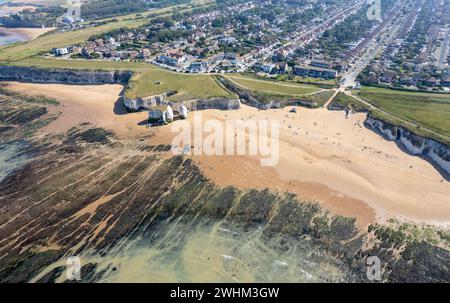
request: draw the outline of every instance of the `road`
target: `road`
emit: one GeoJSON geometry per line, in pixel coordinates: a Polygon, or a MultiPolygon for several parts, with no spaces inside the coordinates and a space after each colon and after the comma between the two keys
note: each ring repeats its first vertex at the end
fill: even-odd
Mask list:
{"type": "Polygon", "coordinates": [[[279,46],[279,42],[273,44],[261,50],[256,53],[246,57],[244,61],[247,68],[250,68],[260,60],[265,61],[272,57],[273,54],[282,50],[293,50],[300,47],[323,34],[326,30],[334,26],[340,19],[344,19],[348,16],[357,12],[366,2],[366,0],[361,0],[356,2],[353,6],[345,8],[333,15],[328,17],[325,21],[318,25],[313,27],[307,31],[300,32],[296,37],[292,37],[291,41],[288,42],[279,46]]]}
{"type": "Polygon", "coordinates": [[[390,26],[391,22],[387,22],[385,26],[377,32],[380,32],[373,37],[369,43],[367,44],[366,51],[360,58],[351,68],[349,71],[343,74],[343,79],[340,84],[345,87],[354,87],[356,84],[356,79],[361,72],[370,64],[371,60],[375,58],[385,47],[392,39],[394,39],[398,31],[402,29],[402,25],[407,19],[398,19],[396,18],[399,14],[404,6],[406,2],[402,2],[400,5],[400,9],[398,9],[396,14],[393,15],[391,21],[394,23],[390,26]],[[382,34],[382,32],[390,27],[393,27],[389,30],[389,34],[382,34]]]}
{"type": "Polygon", "coordinates": [[[444,66],[447,58],[449,41],[450,37],[450,29],[447,29],[445,37],[441,50],[441,52],[439,60],[439,66],[444,66]]]}

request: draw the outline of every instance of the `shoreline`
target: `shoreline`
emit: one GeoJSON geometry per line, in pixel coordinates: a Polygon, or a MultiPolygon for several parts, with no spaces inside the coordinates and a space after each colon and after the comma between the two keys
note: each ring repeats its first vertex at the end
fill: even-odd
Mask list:
{"type": "MultiPolygon", "coordinates": [[[[277,119],[281,121],[280,140],[280,163],[275,167],[261,167],[257,156],[247,157],[230,157],[212,156],[192,157],[206,177],[219,186],[235,186],[242,189],[270,189],[278,193],[291,192],[304,201],[317,202],[333,213],[357,218],[359,227],[363,227],[375,222],[382,223],[391,218],[446,227],[450,224],[449,185],[440,183],[441,177],[431,164],[422,159],[404,153],[394,142],[390,142],[363,126],[365,114],[357,114],[346,120],[343,113],[322,109],[314,110],[297,107],[298,114],[289,113],[289,109],[262,111],[244,105],[240,110],[232,111],[208,110],[202,112],[204,117],[219,120],[277,119]]],[[[10,88],[21,93],[35,95],[45,95],[59,100],[62,106],[55,109],[62,112],[61,117],[45,128],[45,132],[60,133],[79,123],[85,122],[114,131],[119,138],[127,140],[148,140],[151,145],[170,144],[175,134],[170,132],[172,127],[146,128],[146,112],[129,113],[119,110],[123,106],[119,100],[121,85],[84,86],[82,91],[75,85],[51,84],[37,84],[10,82],[10,88]]],[[[192,123],[193,119],[191,114],[188,121],[192,123]]]]}
{"type": "Polygon", "coordinates": [[[10,28],[0,27],[0,34],[3,34],[3,37],[13,37],[11,38],[17,37],[18,42],[24,42],[28,41],[33,40],[46,33],[52,30],[54,30],[54,28],[10,28]]]}

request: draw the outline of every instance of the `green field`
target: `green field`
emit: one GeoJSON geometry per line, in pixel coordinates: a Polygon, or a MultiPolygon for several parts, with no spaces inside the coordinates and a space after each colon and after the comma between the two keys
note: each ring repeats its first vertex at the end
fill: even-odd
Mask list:
{"type": "Polygon", "coordinates": [[[206,99],[218,97],[221,97],[233,99],[237,98],[216,82],[211,75],[201,75],[181,74],[156,68],[151,70],[147,70],[136,73],[130,82],[125,95],[129,98],[144,97],[174,91],[178,93],[168,98],[169,100],[176,101],[183,101],[195,99],[206,99]]]}
{"type": "Polygon", "coordinates": [[[226,78],[241,88],[260,93],[264,93],[274,95],[280,95],[301,96],[312,93],[319,92],[321,89],[316,86],[304,84],[286,83],[268,80],[264,80],[256,79],[239,75],[228,75],[224,77],[226,78]]]}
{"type": "Polygon", "coordinates": [[[48,58],[36,56],[37,57],[32,57],[15,62],[10,65],[21,66],[25,66],[41,68],[57,68],[80,69],[91,69],[114,70],[133,70],[137,71],[142,70],[157,69],[161,69],[154,65],[148,63],[142,62],[111,61],[103,60],[93,60],[79,59],[75,60],[71,59],[69,60],[62,59],[48,58]]]}
{"type": "Polygon", "coordinates": [[[421,93],[407,92],[378,88],[365,87],[356,93],[362,98],[382,110],[390,113],[398,118],[418,125],[448,137],[450,136],[450,94],[421,93]]]}
{"type": "Polygon", "coordinates": [[[301,98],[302,100],[311,102],[316,103],[317,103],[317,108],[322,107],[323,107],[330,98],[334,95],[335,91],[333,90],[325,90],[327,91],[322,91],[314,94],[308,95],[305,96],[301,98]]]}
{"type": "Polygon", "coordinates": [[[340,92],[335,97],[329,107],[333,107],[343,109],[350,107],[357,112],[366,111],[370,108],[367,105],[359,101],[352,96],[348,95],[344,93],[340,92]]]}

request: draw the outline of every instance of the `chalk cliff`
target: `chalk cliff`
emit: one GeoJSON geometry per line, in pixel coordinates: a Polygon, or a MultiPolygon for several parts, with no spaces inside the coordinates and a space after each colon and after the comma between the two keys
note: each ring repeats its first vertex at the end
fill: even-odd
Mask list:
{"type": "Polygon", "coordinates": [[[18,81],[40,83],[51,83],[74,84],[127,84],[133,73],[129,71],[114,71],[92,70],[59,69],[45,69],[30,67],[4,66],[0,66],[0,81],[18,81]]]}
{"type": "Polygon", "coordinates": [[[146,110],[155,106],[166,105],[170,105],[176,112],[180,112],[180,108],[183,104],[189,111],[195,111],[209,109],[229,110],[240,109],[241,104],[239,99],[233,100],[222,98],[201,99],[197,99],[188,101],[180,102],[174,102],[165,100],[166,94],[157,95],[141,98],[131,98],[123,97],[123,102],[128,111],[135,112],[133,111],[146,110]]]}
{"type": "Polygon", "coordinates": [[[413,155],[421,156],[440,169],[447,178],[450,176],[450,150],[449,146],[436,140],[417,135],[403,127],[394,125],[374,118],[369,115],[366,121],[366,126],[376,131],[382,135],[387,139],[395,142],[401,147],[413,155]]]}

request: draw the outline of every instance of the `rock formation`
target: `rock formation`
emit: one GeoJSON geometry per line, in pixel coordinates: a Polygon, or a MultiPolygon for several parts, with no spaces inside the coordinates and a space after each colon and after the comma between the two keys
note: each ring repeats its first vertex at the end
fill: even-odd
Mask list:
{"type": "Polygon", "coordinates": [[[133,73],[129,71],[114,71],[92,70],[62,69],[43,69],[31,67],[4,66],[0,66],[0,81],[18,81],[38,83],[50,83],[73,84],[127,84],[133,73]]]}
{"type": "Polygon", "coordinates": [[[388,140],[396,142],[399,146],[408,152],[413,155],[420,156],[427,160],[437,167],[443,172],[445,177],[448,179],[450,175],[450,150],[449,146],[436,140],[430,138],[426,138],[418,135],[401,126],[396,126],[386,122],[374,118],[369,115],[365,123],[369,128],[375,130],[388,140]]]}

